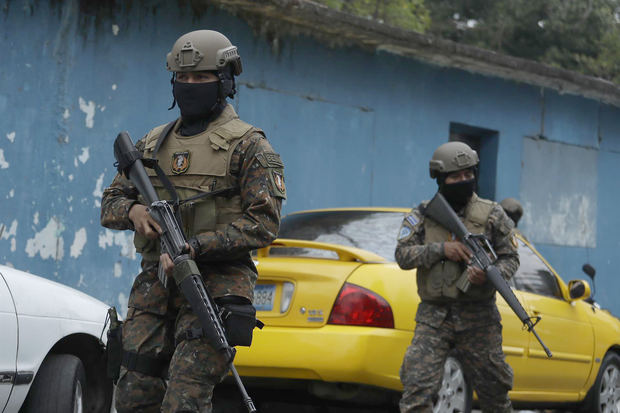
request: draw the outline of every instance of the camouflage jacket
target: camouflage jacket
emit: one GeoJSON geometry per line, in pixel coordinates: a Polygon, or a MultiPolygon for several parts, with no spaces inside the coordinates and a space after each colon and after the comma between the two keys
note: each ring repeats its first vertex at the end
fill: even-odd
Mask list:
{"type": "MultiPolygon", "coordinates": [[[[257,276],[257,272],[249,253],[253,250],[269,245],[276,237],[279,229],[281,204],[285,193],[283,187],[277,188],[270,176],[271,171],[264,162],[265,155],[275,154],[265,136],[259,133],[252,133],[243,138],[234,150],[230,163],[230,173],[238,178],[242,209],[243,213],[241,217],[227,224],[225,228],[196,234],[200,247],[196,260],[205,281],[206,286],[214,297],[229,295],[238,295],[253,300],[253,289],[257,276]]],[[[138,192],[134,185],[122,175],[117,174],[109,187],[104,190],[102,198],[101,223],[104,227],[120,230],[135,230],[127,212],[138,201],[138,192]]],[[[136,145],[138,150],[144,150],[144,141],[140,140],[136,145]]]]}
{"type": "MultiPolygon", "coordinates": [[[[395,257],[399,266],[404,269],[411,269],[421,267],[429,268],[439,261],[446,259],[442,242],[425,243],[424,211],[428,202],[424,202],[418,206],[413,208],[404,218],[395,253],[395,257]]],[[[499,204],[495,204],[492,208],[483,233],[490,241],[498,257],[495,264],[505,279],[510,279],[519,267],[519,258],[517,250],[517,243],[513,230],[514,224],[507,216],[499,204]]],[[[485,303],[463,303],[455,299],[451,307],[453,316],[467,320],[470,311],[477,311],[481,318],[477,322],[489,322],[489,320],[499,320],[499,315],[493,301],[485,303]],[[488,310],[480,312],[484,307],[488,310]]],[[[441,322],[448,312],[448,306],[424,302],[418,307],[417,321],[436,326],[441,322]]],[[[463,217],[463,210],[458,215],[463,217]]]]}

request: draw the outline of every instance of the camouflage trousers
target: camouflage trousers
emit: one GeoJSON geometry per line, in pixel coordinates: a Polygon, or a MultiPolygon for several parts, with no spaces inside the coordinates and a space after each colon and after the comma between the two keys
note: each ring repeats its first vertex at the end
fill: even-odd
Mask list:
{"type": "Polygon", "coordinates": [[[400,404],[401,413],[421,412],[432,413],[433,400],[441,386],[444,364],[449,354],[455,356],[462,364],[465,376],[478,394],[481,410],[486,413],[507,413],[512,412],[508,391],[512,388],[513,378],[512,368],[506,363],[502,348],[501,324],[497,321],[493,321],[494,324],[467,329],[459,328],[457,332],[454,323],[449,314],[444,321],[437,327],[418,322],[416,326],[414,337],[406,352],[400,371],[400,376],[404,389],[400,404]]]}
{"type": "Polygon", "coordinates": [[[118,413],[184,413],[188,412],[205,413],[212,411],[212,394],[215,385],[221,381],[228,371],[224,357],[210,346],[204,338],[181,341],[175,345],[175,338],[189,329],[201,327],[185,299],[174,286],[165,289],[158,279],[155,270],[146,270],[139,274],[134,282],[128,304],[129,309],[123,328],[123,350],[169,361],[168,380],[128,370],[122,366],[116,390],[116,408],[118,413]]]}

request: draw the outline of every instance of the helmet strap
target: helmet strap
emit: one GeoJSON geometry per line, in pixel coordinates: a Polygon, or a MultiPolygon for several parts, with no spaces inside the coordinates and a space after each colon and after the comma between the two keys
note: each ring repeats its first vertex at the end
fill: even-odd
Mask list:
{"type": "Polygon", "coordinates": [[[227,64],[222,70],[218,70],[217,74],[220,80],[220,97],[222,101],[225,101],[226,97],[234,98],[234,96],[236,93],[236,85],[234,76],[232,72],[232,68],[230,64],[227,64]]]}
{"type": "MultiPolygon", "coordinates": [[[[174,96],[174,92],[173,94],[173,101],[171,105],[168,109],[168,110],[172,110],[176,105],[176,99],[174,96]]],[[[175,82],[176,77],[176,73],[174,71],[173,73],[170,82],[173,87],[175,82]]]]}

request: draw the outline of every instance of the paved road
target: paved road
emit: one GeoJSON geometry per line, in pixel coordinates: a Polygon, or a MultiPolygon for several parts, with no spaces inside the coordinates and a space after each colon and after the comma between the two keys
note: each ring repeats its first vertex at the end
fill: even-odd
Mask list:
{"type": "MultiPolygon", "coordinates": [[[[267,390],[257,389],[249,389],[251,395],[256,403],[257,410],[261,413],[398,413],[397,407],[372,407],[347,403],[329,402],[312,397],[303,392],[289,391],[280,391],[276,389],[267,390]]],[[[214,413],[247,413],[247,410],[241,402],[238,390],[231,385],[225,384],[217,387],[214,396],[214,413]]],[[[548,411],[515,410],[514,413],[545,413],[548,411]]],[[[481,413],[480,410],[475,410],[471,413],[481,413]]],[[[560,413],[558,410],[553,413],[560,413]]]]}

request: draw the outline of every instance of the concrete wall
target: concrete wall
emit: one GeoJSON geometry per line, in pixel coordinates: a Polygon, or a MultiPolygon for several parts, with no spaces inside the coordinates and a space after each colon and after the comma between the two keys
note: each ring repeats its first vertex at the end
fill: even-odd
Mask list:
{"type": "Polygon", "coordinates": [[[245,68],[234,104],[243,119],[263,128],[285,162],[289,196],[284,212],[310,208],[360,205],[409,206],[432,196],[437,186],[428,176],[428,161],[435,147],[447,140],[453,124],[495,132],[493,139],[483,150],[489,171],[496,170],[494,193],[497,200],[510,196],[522,199],[527,208],[522,227],[565,280],[583,277],[580,268],[585,261],[597,267],[597,297],[601,304],[620,315],[620,303],[613,299],[620,286],[617,272],[620,219],[616,213],[620,187],[616,177],[620,163],[620,109],[589,100],[510,81],[442,68],[384,53],[371,54],[354,48],[330,49],[306,37],[282,38],[278,52],[240,19],[212,8],[191,9],[190,3],[144,0],[130,7],[117,2],[0,0],[0,160],[0,225],[6,226],[0,240],[0,260],[80,289],[112,304],[124,306],[139,264],[129,234],[99,227],[99,210],[102,191],[114,177],[112,143],[118,132],[125,129],[137,140],[152,127],[177,117],[177,111],[166,111],[171,102],[169,75],[165,70],[165,56],[178,35],[202,27],[225,32],[240,49],[245,68]]]}

